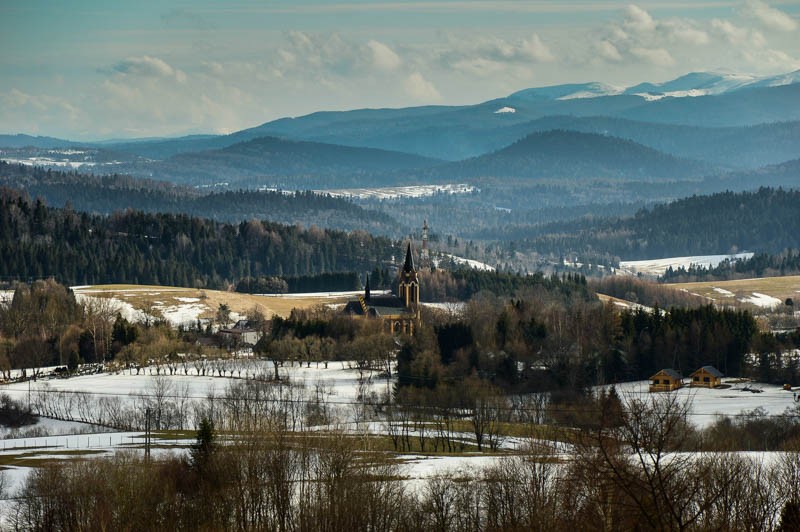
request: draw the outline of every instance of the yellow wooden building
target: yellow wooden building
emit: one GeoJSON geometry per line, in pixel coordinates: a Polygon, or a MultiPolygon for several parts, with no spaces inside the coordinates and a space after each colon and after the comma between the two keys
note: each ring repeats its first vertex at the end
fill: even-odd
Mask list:
{"type": "Polygon", "coordinates": [[[691,378],[690,387],[699,387],[714,388],[720,385],[723,374],[713,366],[708,365],[700,368],[690,375],[691,378]]]}
{"type": "Polygon", "coordinates": [[[672,369],[663,369],[649,378],[650,382],[649,391],[653,392],[672,391],[681,388],[683,385],[683,380],[680,374],[676,371],[672,369]]]}

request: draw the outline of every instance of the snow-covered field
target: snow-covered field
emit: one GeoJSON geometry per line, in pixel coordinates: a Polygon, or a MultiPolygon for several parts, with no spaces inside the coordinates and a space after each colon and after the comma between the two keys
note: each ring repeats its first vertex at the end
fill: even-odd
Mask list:
{"type": "Polygon", "coordinates": [[[714,268],[726,259],[737,260],[750,259],[754,253],[747,252],[737,254],[675,257],[634,261],[620,261],[620,266],[618,271],[623,274],[628,274],[635,275],[639,273],[646,275],[658,276],[663,275],[670,266],[675,270],[681,267],[688,268],[692,265],[708,268],[714,268]]]}
{"type": "Polygon", "coordinates": [[[455,255],[447,254],[443,254],[444,260],[451,260],[457,264],[466,265],[470,267],[478,270],[489,271],[495,271],[495,268],[485,263],[478,261],[461,257],[455,255]]]}
{"type": "Polygon", "coordinates": [[[774,308],[784,303],[780,299],[764,294],[757,292],[753,292],[751,296],[747,297],[740,298],[740,301],[747,303],[750,303],[763,308],[774,308]]]}
{"type": "Polygon", "coordinates": [[[617,384],[616,388],[621,397],[629,396],[637,398],[658,397],[667,393],[675,395],[682,400],[690,402],[690,408],[689,420],[698,427],[706,427],[713,423],[718,416],[737,416],[756,409],[763,409],[766,414],[772,416],[783,415],[787,408],[795,408],[799,403],[795,402],[793,392],[783,390],[781,386],[758,383],[739,383],[732,379],[723,379],[723,383],[731,387],[713,389],[684,387],[672,392],[649,393],[649,381],[641,381],[617,384]],[[745,390],[744,388],[761,390],[760,394],[745,390]]]}
{"type": "Polygon", "coordinates": [[[436,194],[466,194],[479,191],[476,186],[465,184],[443,184],[441,185],[425,185],[371,188],[338,189],[326,190],[316,190],[315,193],[330,195],[336,197],[345,197],[363,199],[380,199],[418,198],[432,196],[436,194]]]}
{"type": "MultiPolygon", "coordinates": [[[[254,375],[273,376],[274,368],[271,362],[251,359],[245,357],[218,363],[209,362],[204,376],[192,365],[180,365],[174,375],[168,375],[165,367],[160,368],[161,376],[156,376],[156,367],[145,368],[138,376],[134,369],[115,373],[100,373],[75,377],[42,379],[32,383],[25,381],[15,382],[0,386],[0,393],[7,393],[13,398],[27,404],[30,397],[34,405],[39,398],[45,401],[61,401],[57,407],[62,417],[88,422],[86,396],[70,400],[70,392],[85,395],[95,404],[109,398],[120,402],[124,408],[134,409],[142,405],[144,398],[152,398],[160,388],[172,402],[184,401],[188,404],[199,404],[209,397],[222,397],[229,386],[254,375]],[[225,376],[218,376],[220,368],[225,376]]],[[[279,374],[284,382],[291,383],[296,391],[296,399],[308,401],[318,399],[325,404],[336,421],[346,423],[357,421],[360,414],[357,409],[359,396],[366,394],[377,398],[391,391],[391,382],[379,376],[377,371],[359,371],[353,362],[331,361],[326,369],[323,364],[312,363],[310,367],[296,365],[279,367],[279,374]]]]}

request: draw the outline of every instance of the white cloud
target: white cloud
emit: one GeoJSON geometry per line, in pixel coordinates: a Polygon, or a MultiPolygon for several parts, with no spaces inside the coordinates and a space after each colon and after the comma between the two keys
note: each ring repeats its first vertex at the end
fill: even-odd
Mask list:
{"type": "Polygon", "coordinates": [[[761,32],[753,29],[741,27],[734,24],[727,20],[713,19],[711,22],[712,31],[722,38],[729,44],[736,46],[744,46],[750,48],[764,48],[767,44],[766,39],[761,32]]]}
{"type": "Polygon", "coordinates": [[[416,100],[423,102],[441,101],[441,95],[434,85],[423,77],[419,72],[414,72],[405,79],[403,86],[407,94],[416,100]]]}
{"type": "Polygon", "coordinates": [[[661,25],[668,38],[675,42],[697,46],[702,46],[710,43],[710,38],[707,32],[697,28],[688,21],[678,20],[666,21],[661,25]]]}
{"type": "Polygon", "coordinates": [[[186,74],[180,70],[174,68],[161,59],[147,55],[139,57],[129,57],[119,62],[111,68],[115,72],[124,75],[159,78],[170,78],[182,83],[186,81],[186,74]]]}
{"type": "Polygon", "coordinates": [[[602,58],[609,61],[616,62],[622,61],[622,57],[619,51],[614,44],[607,40],[601,40],[595,44],[595,49],[598,55],[602,58]]]}
{"type": "Polygon", "coordinates": [[[784,72],[800,70],[800,59],[791,56],[785,52],[779,50],[768,49],[764,50],[746,50],[742,52],[743,58],[757,70],[767,73],[784,72]]]}
{"type": "Polygon", "coordinates": [[[390,47],[378,41],[371,40],[366,44],[372,54],[372,61],[375,66],[382,70],[395,70],[402,65],[402,60],[390,47]]]}
{"type": "Polygon", "coordinates": [[[676,61],[668,51],[662,48],[653,49],[638,47],[633,47],[630,51],[634,56],[642,60],[657,66],[666,67],[675,65],[676,61]]]}
{"type": "Polygon", "coordinates": [[[766,27],[773,30],[788,32],[793,31],[799,27],[797,23],[791,16],[784,12],[771,7],[764,2],[759,0],[748,0],[742,10],[744,17],[754,17],[766,27]]]}
{"type": "Polygon", "coordinates": [[[625,28],[634,33],[645,33],[652,32],[656,29],[656,25],[655,21],[649,13],[643,9],[635,5],[629,5],[625,10],[625,18],[623,25],[625,28]]]}
{"type": "Polygon", "coordinates": [[[524,39],[519,46],[519,51],[522,56],[538,62],[550,62],[555,60],[555,57],[549,48],[549,47],[544,44],[538,35],[534,33],[529,39],[524,39]]]}

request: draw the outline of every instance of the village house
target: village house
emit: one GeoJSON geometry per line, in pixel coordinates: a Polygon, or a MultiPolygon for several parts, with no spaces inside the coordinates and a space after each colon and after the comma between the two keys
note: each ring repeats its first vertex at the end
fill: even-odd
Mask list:
{"type": "Polygon", "coordinates": [[[723,374],[713,366],[708,365],[700,368],[690,375],[691,378],[690,387],[699,387],[714,388],[720,385],[723,374]]]}
{"type": "Polygon", "coordinates": [[[229,347],[233,347],[254,346],[263,335],[262,331],[256,328],[247,320],[239,320],[235,325],[229,328],[220,329],[218,332],[222,345],[229,347]]]}
{"type": "Polygon", "coordinates": [[[681,375],[675,369],[663,369],[649,378],[650,382],[649,391],[652,392],[673,391],[682,387],[683,383],[681,375]]]}

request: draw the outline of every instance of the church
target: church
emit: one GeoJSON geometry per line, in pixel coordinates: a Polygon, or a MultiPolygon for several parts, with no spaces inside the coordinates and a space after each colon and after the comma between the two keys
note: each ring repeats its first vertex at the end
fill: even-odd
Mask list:
{"type": "Polygon", "coordinates": [[[420,285],[412,254],[411,244],[408,244],[405,261],[399,275],[399,281],[398,294],[379,295],[371,296],[368,276],[367,278],[363,295],[359,295],[357,299],[349,301],[343,311],[350,315],[382,320],[385,331],[394,334],[406,334],[413,335],[420,322],[419,302],[420,296],[420,285]]]}

